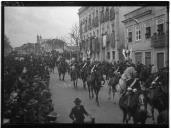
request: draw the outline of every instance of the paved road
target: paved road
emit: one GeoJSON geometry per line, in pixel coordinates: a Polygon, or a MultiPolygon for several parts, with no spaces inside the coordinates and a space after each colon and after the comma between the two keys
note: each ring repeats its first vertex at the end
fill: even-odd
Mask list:
{"type": "MultiPolygon", "coordinates": [[[[114,104],[114,101],[108,99],[108,88],[106,84],[105,87],[102,87],[99,94],[100,107],[97,106],[95,100],[96,99],[91,100],[89,99],[87,90],[83,89],[82,82],[80,79],[78,82],[78,89],[74,89],[73,85],[68,74],[66,75],[65,80],[66,81],[60,81],[58,77],[57,71],[55,69],[55,73],[51,73],[50,78],[50,87],[49,85],[52,94],[52,98],[54,106],[56,112],[60,114],[60,118],[59,116],[58,121],[60,123],[70,123],[72,122],[70,118],[69,119],[69,114],[71,109],[74,105],[73,100],[77,97],[81,98],[83,104],[88,112],[95,117],[96,124],[97,123],[122,123],[122,112],[119,107],[118,104],[114,104]]],[[[114,100],[115,100],[117,103],[119,99],[119,95],[117,93],[114,100]]],[[[151,119],[147,119],[146,123],[151,124],[152,122],[152,120],[151,119]]],[[[86,118],[86,120],[89,120],[89,118],[86,118]]]]}

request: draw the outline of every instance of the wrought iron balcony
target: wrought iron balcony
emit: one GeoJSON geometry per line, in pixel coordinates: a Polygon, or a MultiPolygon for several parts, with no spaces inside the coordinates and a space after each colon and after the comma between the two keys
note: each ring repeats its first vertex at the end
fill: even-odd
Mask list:
{"type": "Polygon", "coordinates": [[[168,33],[162,33],[158,34],[157,33],[153,34],[153,36],[151,38],[151,47],[156,48],[161,48],[169,46],[168,45],[168,33]]]}

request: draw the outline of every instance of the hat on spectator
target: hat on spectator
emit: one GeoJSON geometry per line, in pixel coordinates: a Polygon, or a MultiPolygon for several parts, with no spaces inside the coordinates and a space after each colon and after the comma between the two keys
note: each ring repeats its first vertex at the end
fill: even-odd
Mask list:
{"type": "Polygon", "coordinates": [[[74,103],[78,104],[82,102],[81,101],[79,98],[76,98],[74,101],[74,103]]]}

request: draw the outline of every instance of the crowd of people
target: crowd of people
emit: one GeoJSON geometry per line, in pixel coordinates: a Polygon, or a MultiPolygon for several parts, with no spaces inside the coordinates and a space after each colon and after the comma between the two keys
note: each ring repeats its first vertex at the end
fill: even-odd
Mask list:
{"type": "Polygon", "coordinates": [[[5,57],[4,60],[4,65],[3,86],[3,119],[4,123],[44,123],[48,122],[48,117],[51,112],[53,112],[53,106],[51,96],[51,94],[49,90],[49,82],[50,78],[49,74],[49,70],[52,66],[50,65],[52,65],[51,61],[49,61],[50,56],[48,55],[49,54],[40,56],[32,55],[18,55],[15,53],[11,53],[11,54],[5,57]]]}

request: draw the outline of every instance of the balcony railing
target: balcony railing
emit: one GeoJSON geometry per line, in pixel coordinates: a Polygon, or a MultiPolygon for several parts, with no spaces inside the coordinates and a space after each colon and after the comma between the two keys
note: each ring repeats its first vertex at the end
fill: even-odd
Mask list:
{"type": "Polygon", "coordinates": [[[168,45],[168,34],[164,33],[159,34],[155,33],[151,38],[151,47],[156,48],[161,48],[169,46],[168,45]]]}

